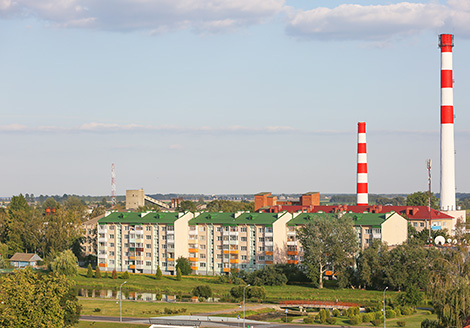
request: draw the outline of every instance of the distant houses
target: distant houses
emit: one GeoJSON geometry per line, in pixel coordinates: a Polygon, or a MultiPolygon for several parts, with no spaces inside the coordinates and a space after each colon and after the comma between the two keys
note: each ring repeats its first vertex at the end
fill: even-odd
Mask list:
{"type": "Polygon", "coordinates": [[[9,259],[12,266],[20,269],[29,266],[36,268],[38,267],[38,261],[42,261],[42,260],[37,254],[33,253],[16,253],[9,259]]]}

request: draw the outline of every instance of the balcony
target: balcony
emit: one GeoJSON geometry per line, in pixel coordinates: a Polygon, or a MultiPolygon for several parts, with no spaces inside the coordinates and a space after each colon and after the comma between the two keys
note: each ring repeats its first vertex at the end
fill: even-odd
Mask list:
{"type": "Polygon", "coordinates": [[[135,248],[136,252],[144,252],[144,248],[136,248],[136,250],[135,248]]]}
{"type": "Polygon", "coordinates": [[[189,248],[189,253],[198,253],[198,248],[189,248]]]}
{"type": "Polygon", "coordinates": [[[239,251],[237,250],[230,250],[230,254],[239,254],[239,251]]]}
{"type": "Polygon", "coordinates": [[[265,234],[265,237],[272,237],[273,236],[273,232],[265,232],[264,236],[265,234]]]}
{"type": "Polygon", "coordinates": [[[191,268],[192,270],[197,271],[198,270],[198,266],[191,266],[191,268]]]}
{"type": "Polygon", "coordinates": [[[135,250],[135,247],[129,247],[129,251],[131,252],[135,252],[136,248],[135,250]]]}
{"type": "Polygon", "coordinates": [[[237,259],[230,259],[230,263],[233,263],[231,264],[235,263],[239,263],[239,260],[237,259]]]}
{"type": "Polygon", "coordinates": [[[230,271],[229,268],[223,268],[223,272],[227,272],[228,273],[230,271]]]}
{"type": "Polygon", "coordinates": [[[129,256],[129,260],[135,260],[135,256],[129,256]]]}
{"type": "MultiPolygon", "coordinates": [[[[174,262],[175,261],[174,258],[167,258],[167,260],[166,258],[167,262],[174,262]]],[[[168,265],[170,265],[169,263],[168,265]]]]}
{"type": "Polygon", "coordinates": [[[298,255],[298,251],[287,251],[287,255],[291,256],[295,256],[298,255]]]}
{"type": "Polygon", "coordinates": [[[98,240],[98,242],[107,242],[107,238],[105,237],[99,237],[98,240]]]}
{"type": "Polygon", "coordinates": [[[288,260],[287,263],[290,264],[298,264],[298,261],[296,260],[288,260]]]}
{"type": "Polygon", "coordinates": [[[191,262],[197,262],[198,260],[198,258],[196,257],[190,257],[187,259],[191,262]]]}
{"type": "Polygon", "coordinates": [[[287,241],[287,245],[290,246],[297,246],[297,241],[287,241]]]}
{"type": "Polygon", "coordinates": [[[173,230],[167,230],[167,236],[169,234],[174,235],[175,231],[173,230]]]}
{"type": "Polygon", "coordinates": [[[223,250],[223,254],[229,254],[229,250],[223,250]]]}
{"type": "Polygon", "coordinates": [[[229,234],[231,236],[238,236],[238,231],[230,231],[229,234]]]}
{"type": "Polygon", "coordinates": [[[267,261],[265,261],[265,264],[273,264],[273,261],[271,260],[267,261]]]}
{"type": "Polygon", "coordinates": [[[108,255],[105,253],[101,253],[103,254],[98,254],[98,258],[107,258],[108,255]]]}
{"type": "Polygon", "coordinates": [[[129,269],[135,269],[135,265],[129,265],[129,269]]]}
{"type": "Polygon", "coordinates": [[[99,263],[99,267],[107,267],[107,264],[105,263],[99,263]]]}
{"type": "Polygon", "coordinates": [[[273,241],[265,241],[264,244],[266,246],[273,246],[273,241]]]}
{"type": "Polygon", "coordinates": [[[265,255],[270,256],[274,255],[273,254],[273,251],[265,251],[265,255]]]}

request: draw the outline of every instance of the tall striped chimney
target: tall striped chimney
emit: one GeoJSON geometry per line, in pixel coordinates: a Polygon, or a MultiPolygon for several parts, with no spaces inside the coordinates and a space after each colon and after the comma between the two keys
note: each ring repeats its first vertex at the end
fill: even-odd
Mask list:
{"type": "Polygon", "coordinates": [[[441,148],[440,157],[440,166],[441,172],[440,179],[440,204],[441,210],[456,210],[455,191],[455,160],[454,137],[454,123],[453,100],[453,74],[452,49],[454,45],[453,34],[441,34],[439,37],[439,46],[441,50],[441,135],[440,144],[441,148]]]}
{"type": "Polygon", "coordinates": [[[368,205],[368,185],[367,164],[366,129],[366,122],[358,122],[358,143],[357,166],[357,205],[368,205]]]}

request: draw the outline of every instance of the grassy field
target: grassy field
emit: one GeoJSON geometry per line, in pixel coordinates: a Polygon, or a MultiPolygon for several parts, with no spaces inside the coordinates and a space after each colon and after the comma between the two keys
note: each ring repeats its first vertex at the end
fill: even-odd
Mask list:
{"type": "MultiPolygon", "coordinates": [[[[280,286],[265,286],[267,294],[265,301],[270,302],[278,302],[281,300],[304,299],[326,300],[332,301],[336,300],[348,302],[356,302],[364,305],[373,302],[382,300],[382,291],[372,291],[330,288],[319,289],[310,284],[304,284],[280,286]]],[[[191,276],[183,277],[182,281],[176,281],[176,278],[172,276],[165,276],[160,280],[156,280],[154,275],[136,274],[131,274],[127,282],[123,287],[123,292],[130,291],[137,291],[156,292],[169,295],[175,295],[179,293],[187,295],[191,294],[191,290],[197,285],[206,284],[210,285],[214,293],[214,297],[221,297],[229,294],[230,290],[235,285],[231,284],[221,284],[217,283],[216,277],[208,276],[191,276]]],[[[125,281],[119,278],[118,279],[104,278],[99,279],[93,278],[86,278],[86,269],[80,269],[79,274],[74,279],[77,284],[77,287],[91,289],[109,289],[118,290],[120,285],[125,281]]],[[[387,297],[394,298],[396,293],[394,292],[387,292],[387,297]]]]}
{"type": "MultiPolygon", "coordinates": [[[[166,303],[154,302],[132,301],[123,301],[122,306],[123,312],[123,316],[134,317],[153,317],[163,315],[164,309],[167,308],[173,311],[180,310],[180,314],[190,314],[205,313],[222,310],[231,309],[238,309],[238,304],[234,303],[166,303]]],[[[116,316],[120,315],[119,303],[114,300],[79,299],[82,306],[82,315],[116,316]],[[96,311],[96,309],[100,309],[100,311],[96,311]]]]}
{"type": "Polygon", "coordinates": [[[135,328],[148,328],[150,324],[133,324],[127,323],[105,322],[85,321],[81,321],[76,325],[73,327],[80,328],[115,328],[113,327],[120,328],[130,327],[135,328]]]}

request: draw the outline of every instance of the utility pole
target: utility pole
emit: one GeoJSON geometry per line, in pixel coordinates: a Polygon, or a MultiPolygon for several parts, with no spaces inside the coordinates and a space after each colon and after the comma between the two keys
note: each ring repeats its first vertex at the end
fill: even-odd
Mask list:
{"type": "Polygon", "coordinates": [[[432,227],[431,226],[432,222],[431,217],[432,213],[431,215],[431,163],[432,165],[431,159],[427,159],[426,162],[428,174],[428,201],[429,221],[429,233],[428,246],[430,247],[432,243],[432,238],[431,231],[432,227]]]}

